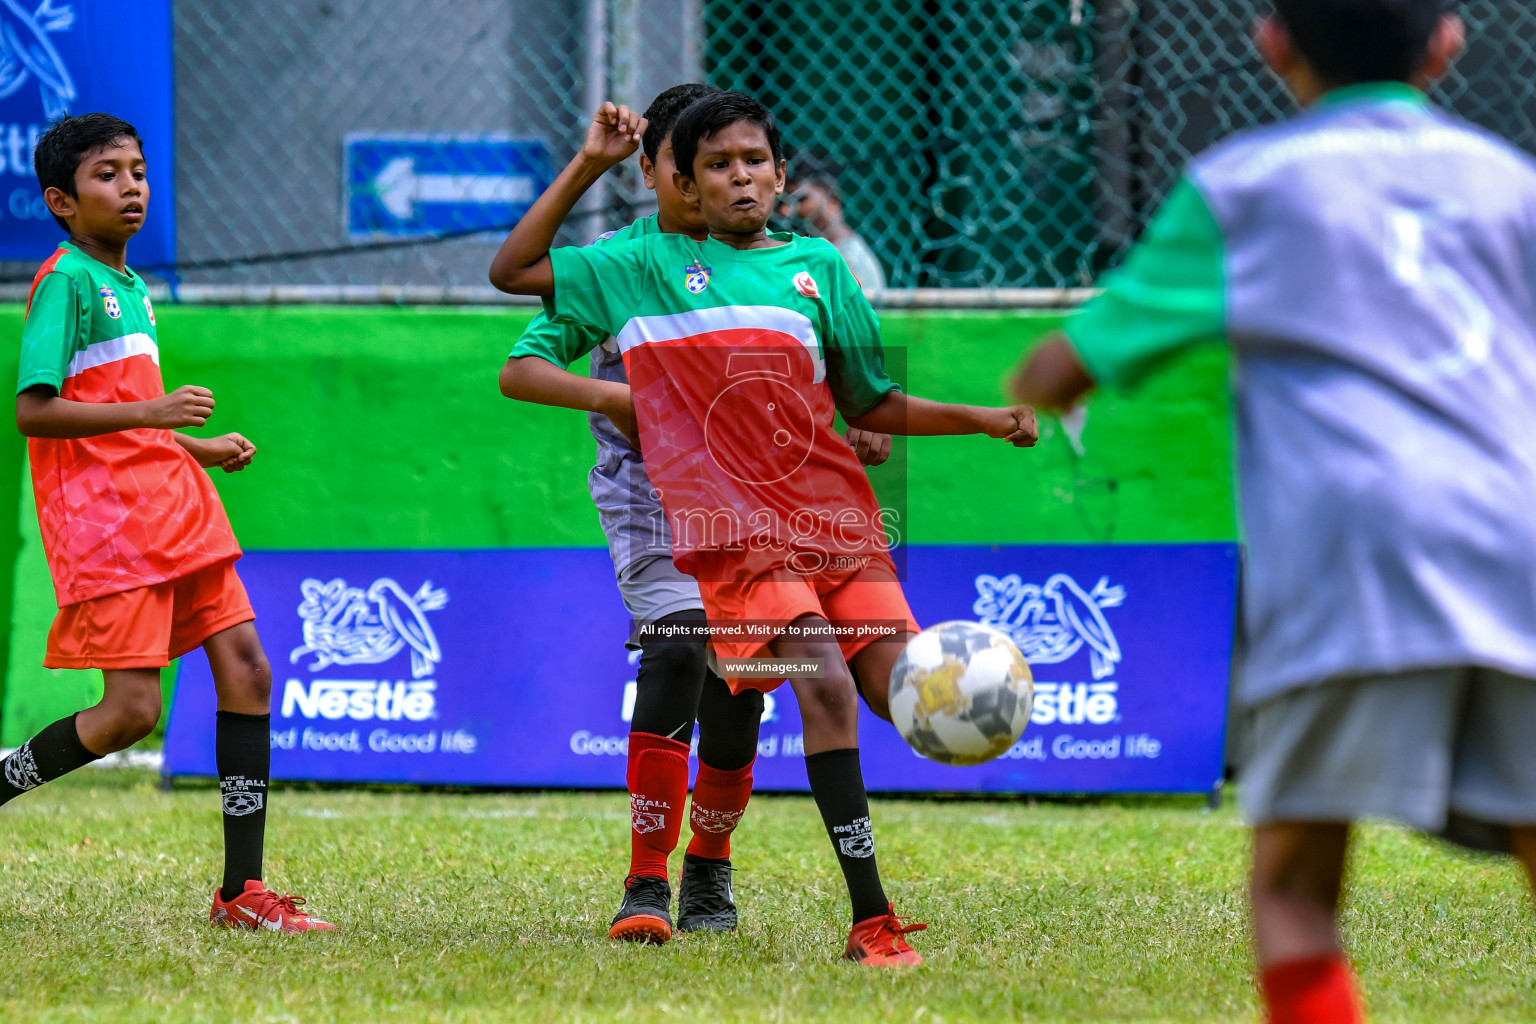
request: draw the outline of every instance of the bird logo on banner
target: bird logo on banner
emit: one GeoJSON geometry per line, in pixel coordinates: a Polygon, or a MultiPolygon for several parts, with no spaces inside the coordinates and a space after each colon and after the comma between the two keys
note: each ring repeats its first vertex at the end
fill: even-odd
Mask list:
{"type": "Polygon", "coordinates": [[[1123,656],[1117,639],[1104,614],[1104,609],[1122,605],[1126,596],[1124,586],[1110,584],[1104,576],[1087,592],[1069,575],[1059,572],[1049,577],[1044,585],[1024,583],[1020,575],[1010,574],[1000,578],[984,574],[976,576],[975,584],[979,595],[972,608],[981,623],[1006,632],[1031,664],[1062,663],[1087,645],[1094,679],[1101,679],[1113,674],[1123,656]]]}
{"type": "Polygon", "coordinates": [[[304,599],[298,608],[305,643],[291,652],[291,664],[309,654],[317,656],[309,671],[320,671],[332,665],[378,664],[386,662],[408,647],[411,651],[412,677],[418,679],[431,675],[442,658],[442,650],[425,613],[443,608],[449,599],[446,590],[433,588],[428,580],[412,595],[390,577],[380,577],[365,591],[338,578],[325,583],[311,577],[300,584],[304,599]]]}
{"type": "Polygon", "coordinates": [[[50,121],[66,115],[78,94],[72,77],[48,35],[69,30],[75,23],[74,9],[68,5],[54,6],[54,0],[45,0],[30,12],[15,0],[0,0],[0,99],[10,96],[33,78],[38,82],[45,117],[50,121]]]}

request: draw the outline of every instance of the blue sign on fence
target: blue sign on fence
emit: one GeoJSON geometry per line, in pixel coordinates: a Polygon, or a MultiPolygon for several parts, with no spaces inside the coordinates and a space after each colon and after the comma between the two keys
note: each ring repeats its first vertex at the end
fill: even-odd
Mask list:
{"type": "MultiPolygon", "coordinates": [[[[252,552],[239,564],[274,671],[272,740],[274,778],[305,780],[622,788],[637,655],[622,646],[629,627],[605,550],[512,550],[455,552],[252,552]]],[[[975,768],[942,767],[915,755],[888,724],[865,712],[860,728],[866,780],[874,791],[1102,792],[1210,790],[1222,775],[1237,558],[1232,545],[910,547],[906,591],[920,623],[971,618],[1010,632],[1030,660],[1037,683],[1031,726],[1005,757],[975,768]]],[[[183,660],[165,745],[165,770],[174,775],[214,775],[215,698],[207,660],[198,651],[183,660]]],[[[785,685],[770,695],[762,725],[755,784],[763,790],[805,790],[801,729],[792,691],[785,685]]]]}
{"type": "Polygon", "coordinates": [[[441,234],[445,232],[505,227],[521,217],[554,178],[549,150],[541,140],[513,138],[504,134],[454,135],[351,133],[344,141],[344,181],[347,234],[356,241],[441,234]]]}
{"type": "Polygon", "coordinates": [[[170,0],[149,0],[128,4],[115,0],[0,0],[0,261],[42,262],[65,236],[47,210],[31,162],[37,138],[59,116],[95,111],[108,112],[133,124],[143,138],[151,195],[147,217],[130,250],[130,263],[141,267],[174,261],[173,116],[170,0]]]}

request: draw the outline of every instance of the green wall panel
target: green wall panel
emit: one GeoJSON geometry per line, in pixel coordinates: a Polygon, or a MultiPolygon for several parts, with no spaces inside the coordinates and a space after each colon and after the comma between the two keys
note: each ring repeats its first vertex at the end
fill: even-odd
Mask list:
{"type": "MultiPolygon", "coordinates": [[[[214,474],[238,536],[247,548],[436,548],[601,546],[604,542],[584,484],[594,450],[582,414],[508,402],[497,392],[496,373],[529,314],[521,310],[324,307],[174,307],[162,303],[159,333],[166,386],[194,383],[213,389],[218,409],[203,433],[242,432],[260,449],[253,467],[238,475],[214,474]]],[[[905,442],[876,479],[884,497],[905,487],[906,539],[917,543],[1048,543],[1227,540],[1235,536],[1224,353],[1213,349],[1176,363],[1134,394],[1097,397],[1077,448],[1054,421],[1045,421],[1039,447],[1021,451],[984,438],[920,438],[905,442]]],[[[39,668],[54,607],[24,471],[24,446],[13,430],[0,431],[0,508],[16,510],[0,524],[0,591],[0,620],[12,626],[0,639],[0,661],[9,667],[0,743],[13,744],[44,724],[95,699],[98,673],[57,673],[39,668]]],[[[910,393],[937,399],[996,405],[1004,372],[1061,321],[1058,315],[1010,313],[884,315],[887,345],[910,393]]],[[[22,310],[0,306],[0,332],[19,337],[22,310]]],[[[0,370],[14,379],[14,342],[0,370]]]]}

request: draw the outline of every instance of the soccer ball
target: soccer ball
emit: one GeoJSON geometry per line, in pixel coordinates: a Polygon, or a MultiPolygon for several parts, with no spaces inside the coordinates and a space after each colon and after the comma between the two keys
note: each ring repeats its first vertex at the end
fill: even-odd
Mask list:
{"type": "Polygon", "coordinates": [[[1014,643],[1000,631],[972,622],[950,621],[925,629],[909,642],[893,668],[888,702],[894,724],[913,749],[924,757],[951,766],[974,766],[998,757],[1015,743],[1029,722],[1034,686],[1029,666],[1014,643]]]}

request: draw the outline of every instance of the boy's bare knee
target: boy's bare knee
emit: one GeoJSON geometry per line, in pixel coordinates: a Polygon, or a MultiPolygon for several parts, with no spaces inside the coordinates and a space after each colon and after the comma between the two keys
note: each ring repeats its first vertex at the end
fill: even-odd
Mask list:
{"type": "Polygon", "coordinates": [[[272,674],[270,664],[259,645],[252,645],[250,652],[243,652],[240,660],[242,683],[251,696],[263,702],[270,701],[272,674]]]}
{"type": "Polygon", "coordinates": [[[809,712],[824,720],[835,721],[848,721],[856,718],[858,703],[857,693],[852,676],[844,665],[827,665],[825,675],[796,689],[796,697],[801,706],[802,714],[809,712]]]}
{"type": "Polygon", "coordinates": [[[110,729],[114,733],[115,749],[127,747],[151,734],[159,723],[162,707],[159,692],[146,692],[117,700],[110,707],[110,729]]]}
{"type": "Polygon", "coordinates": [[[1272,900],[1332,907],[1337,904],[1341,891],[1349,826],[1341,823],[1287,823],[1259,827],[1255,833],[1255,846],[1250,888],[1255,901],[1272,900]]]}
{"type": "Polygon", "coordinates": [[[252,634],[231,645],[219,660],[217,683],[222,691],[264,704],[270,700],[272,674],[270,664],[258,639],[252,634]]]}

